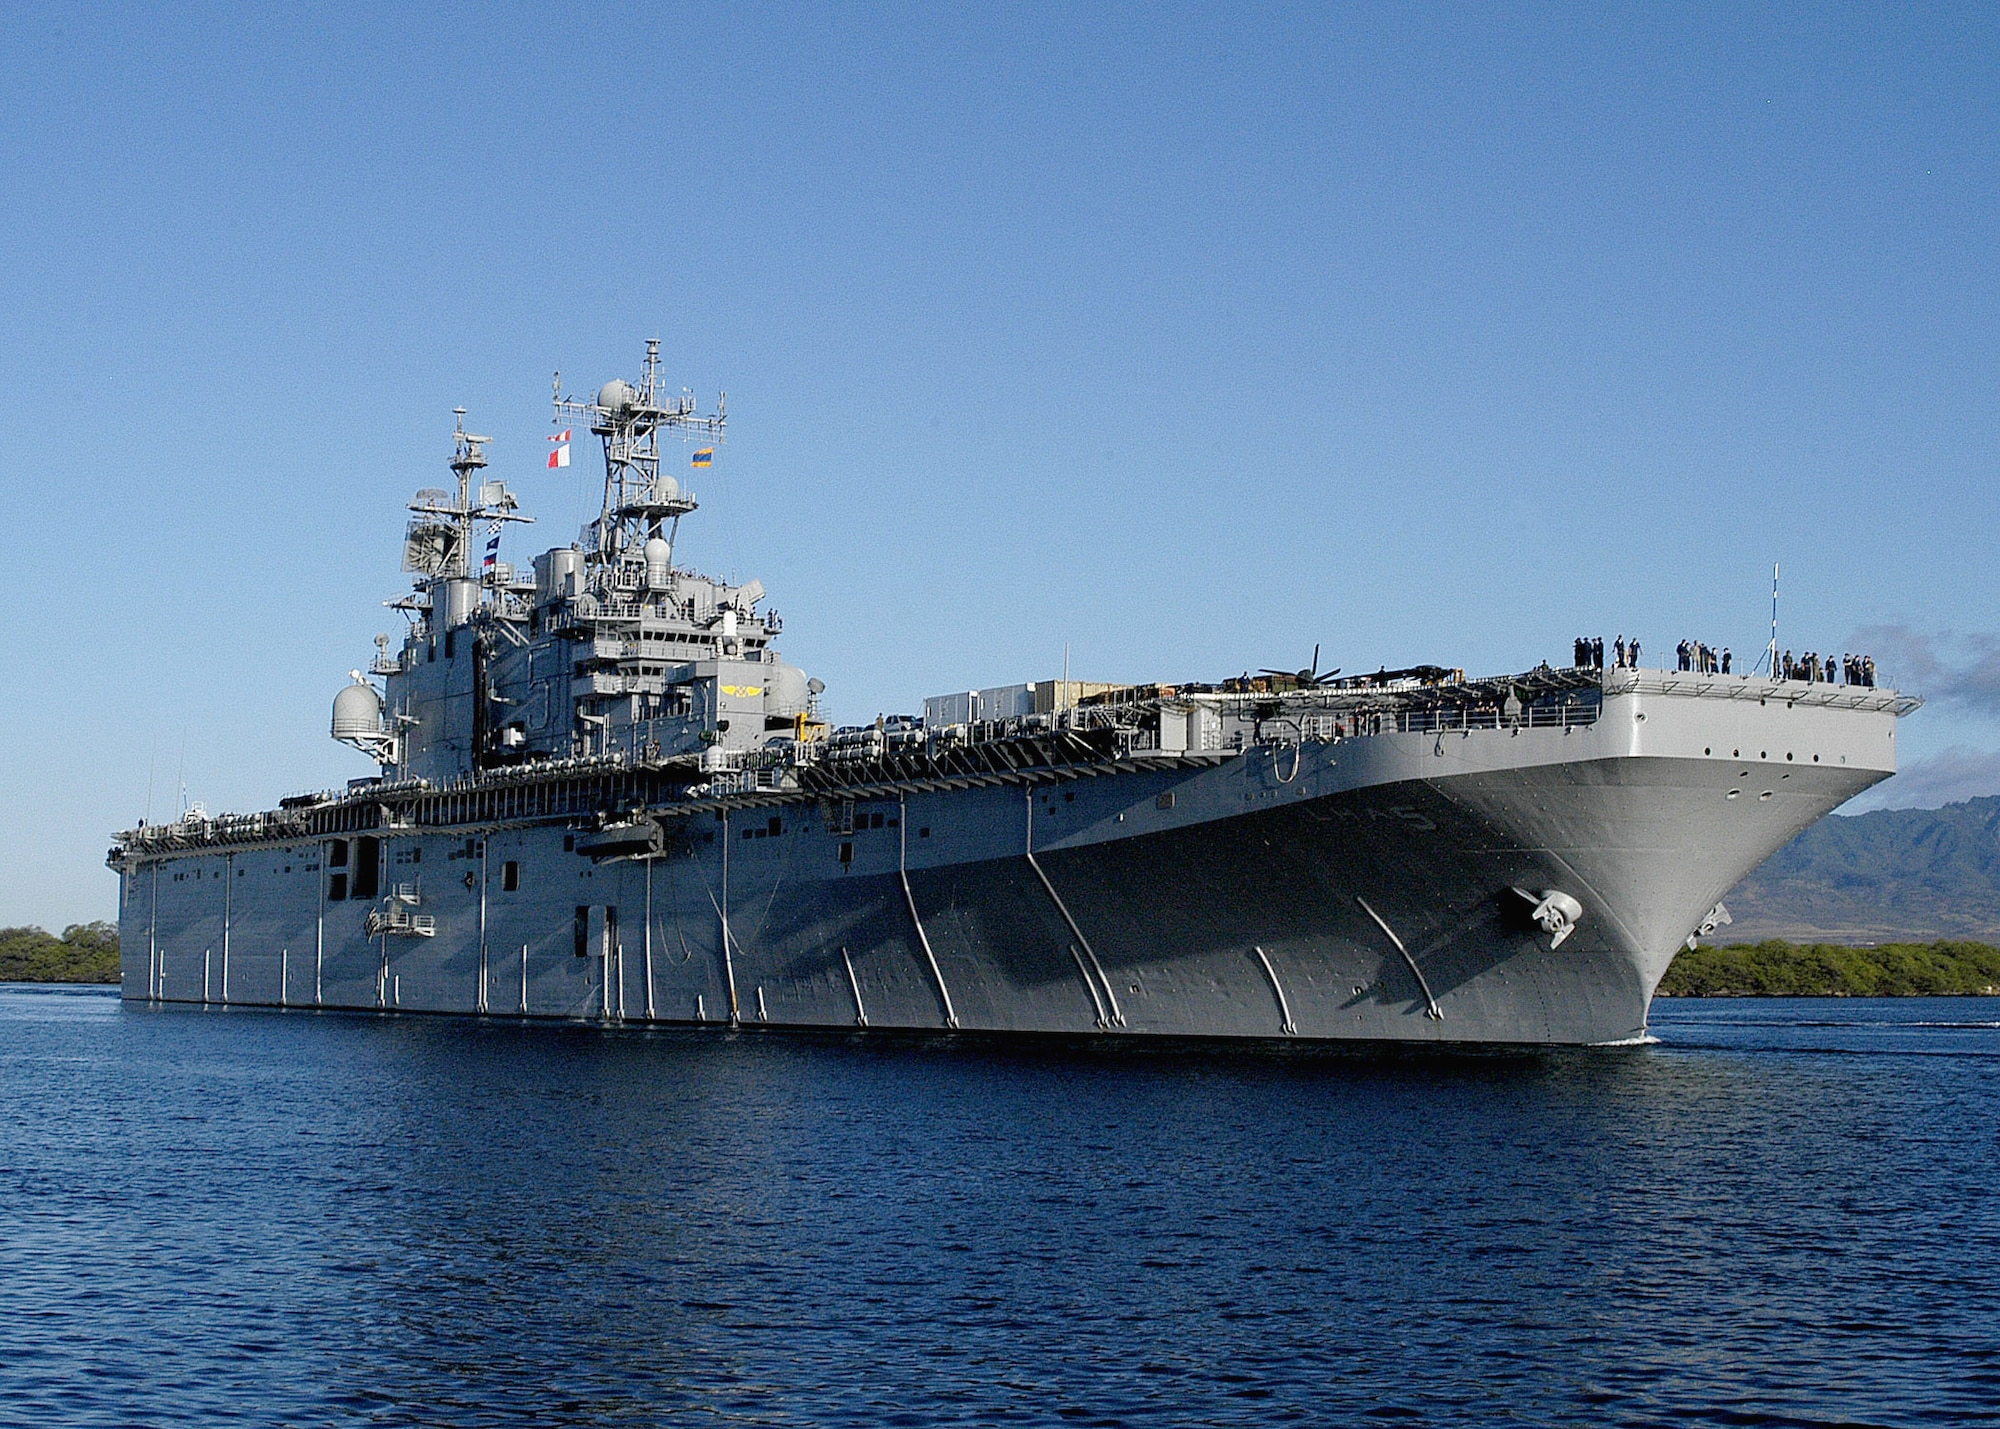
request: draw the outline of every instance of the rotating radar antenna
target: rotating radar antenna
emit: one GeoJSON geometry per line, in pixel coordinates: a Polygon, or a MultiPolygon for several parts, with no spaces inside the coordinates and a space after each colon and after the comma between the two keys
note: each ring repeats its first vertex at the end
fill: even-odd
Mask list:
{"type": "Polygon", "coordinates": [[[554,424],[563,428],[582,426],[601,438],[605,457],[604,501],[600,515],[585,531],[586,560],[597,565],[616,565],[626,555],[638,556],[649,539],[663,538],[671,548],[680,518],[698,507],[696,500],[672,477],[659,470],[659,435],[664,429],[686,440],[705,439],[718,444],[724,440],[726,397],[719,394],[714,414],[702,415],[690,391],[668,396],[659,385],[659,340],[648,340],[642,379],[637,387],[619,378],[608,382],[590,399],[563,396],[559,374],[555,375],[554,424]]]}
{"type": "Polygon", "coordinates": [[[518,503],[502,482],[474,481],[489,462],[484,450],[492,438],[464,431],[465,407],[455,408],[454,455],[449,465],[458,483],[456,493],[436,488],[421,489],[407,508],[413,513],[406,529],[403,569],[430,578],[471,579],[481,574],[473,566],[474,527],[484,520],[495,535],[504,523],[532,521],[518,513],[518,503]]]}

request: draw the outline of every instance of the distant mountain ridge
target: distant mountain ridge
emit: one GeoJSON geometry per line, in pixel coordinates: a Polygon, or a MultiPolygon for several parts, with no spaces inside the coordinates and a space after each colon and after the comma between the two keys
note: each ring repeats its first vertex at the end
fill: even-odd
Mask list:
{"type": "Polygon", "coordinates": [[[2000,942],[2000,796],[1987,796],[1935,809],[1899,809],[1825,818],[1802,833],[1734,889],[1724,900],[1735,921],[1707,941],[1714,943],[1747,942],[1773,938],[1842,943],[1954,939],[2000,942]]]}

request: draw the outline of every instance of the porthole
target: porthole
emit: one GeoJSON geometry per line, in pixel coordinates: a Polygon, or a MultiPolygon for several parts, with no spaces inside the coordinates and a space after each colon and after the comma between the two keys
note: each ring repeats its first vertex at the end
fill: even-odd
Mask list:
{"type": "Polygon", "coordinates": [[[1773,791],[1766,790],[1759,794],[1760,801],[1769,801],[1773,796],[1773,791]]]}
{"type": "Polygon", "coordinates": [[[1739,797],[1741,790],[1733,789],[1726,792],[1725,798],[1729,800],[1733,800],[1739,797]]]}
{"type": "Polygon", "coordinates": [[[1712,754],[1712,748],[1706,747],[1704,749],[1704,754],[1708,755],[1712,754]]]}

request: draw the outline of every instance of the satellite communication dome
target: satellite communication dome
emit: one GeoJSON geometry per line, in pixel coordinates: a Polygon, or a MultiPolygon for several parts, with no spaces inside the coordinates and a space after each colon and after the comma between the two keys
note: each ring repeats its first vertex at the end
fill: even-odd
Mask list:
{"type": "Polygon", "coordinates": [[[375,688],[360,678],[357,671],[355,682],[342,689],[336,696],[333,707],[331,734],[337,741],[379,735],[382,731],[382,700],[375,688]]]}
{"type": "Polygon", "coordinates": [[[613,413],[619,413],[632,406],[637,401],[638,393],[630,384],[620,379],[614,379],[601,387],[596,404],[613,413]]]}
{"type": "Polygon", "coordinates": [[[646,568],[647,587],[652,590],[664,590],[671,584],[672,572],[672,547],[668,541],[656,535],[645,541],[643,551],[646,568]]]}

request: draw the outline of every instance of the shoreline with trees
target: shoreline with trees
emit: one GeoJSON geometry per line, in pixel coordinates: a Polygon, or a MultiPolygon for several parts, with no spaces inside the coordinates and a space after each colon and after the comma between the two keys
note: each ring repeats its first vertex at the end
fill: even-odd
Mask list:
{"type": "Polygon", "coordinates": [[[2000,995],[2000,949],[1985,943],[1949,940],[1925,943],[1889,943],[1859,946],[1767,940],[1759,943],[1700,948],[1678,955],[1662,982],[1656,995],[1678,997],[1847,997],[2000,995]]]}
{"type": "MultiPolygon", "coordinates": [[[[1843,997],[2000,995],[2000,948],[1982,942],[1947,941],[1853,945],[1771,941],[1700,948],[1678,955],[1657,991],[1662,997],[1843,997]]],[[[118,931],[112,923],[94,922],[68,926],[59,937],[35,926],[0,929],[0,982],[116,985],[120,980],[118,931]]]]}
{"type": "Polygon", "coordinates": [[[0,928],[0,982],[28,982],[82,984],[117,984],[120,980],[119,939],[116,925],[102,921],[68,926],[59,937],[35,926],[0,928]]]}

